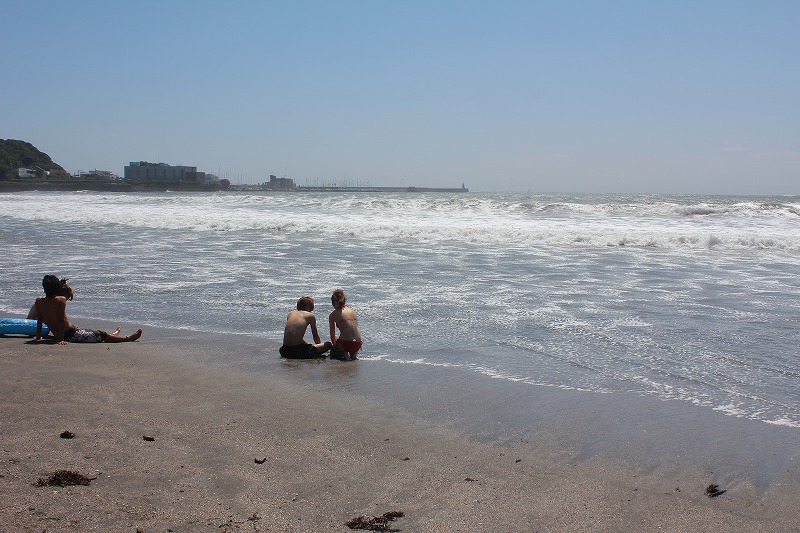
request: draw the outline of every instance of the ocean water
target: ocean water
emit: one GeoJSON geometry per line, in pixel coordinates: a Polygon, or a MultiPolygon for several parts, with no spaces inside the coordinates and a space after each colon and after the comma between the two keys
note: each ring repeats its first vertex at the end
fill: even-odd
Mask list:
{"type": "Polygon", "coordinates": [[[777,425],[800,427],[800,327],[800,198],[438,193],[65,193],[31,192],[0,195],[0,313],[26,314],[46,273],[69,277],[77,298],[67,306],[74,324],[93,317],[134,325],[167,327],[264,338],[264,357],[276,357],[285,318],[300,295],[316,297],[322,337],[326,339],[332,289],[342,286],[359,314],[365,345],[361,364],[422,365],[503,381],[601,394],[632,393],[777,425]]]}

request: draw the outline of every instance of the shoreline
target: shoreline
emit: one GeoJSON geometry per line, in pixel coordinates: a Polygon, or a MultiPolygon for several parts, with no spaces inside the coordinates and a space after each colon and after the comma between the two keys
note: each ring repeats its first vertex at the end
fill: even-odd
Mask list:
{"type": "Polygon", "coordinates": [[[31,192],[39,191],[46,192],[76,192],[81,191],[126,193],[127,192],[280,192],[322,192],[409,193],[468,193],[469,189],[465,187],[458,188],[401,186],[298,186],[288,189],[278,189],[265,188],[258,185],[233,185],[226,187],[215,185],[201,185],[169,180],[161,182],[134,182],[118,180],[112,181],[87,180],[35,181],[15,180],[0,181],[0,193],[31,192]]]}
{"type": "MultiPolygon", "coordinates": [[[[376,516],[395,509],[406,513],[391,526],[407,531],[516,531],[700,529],[765,531],[800,529],[798,472],[791,453],[766,466],[775,440],[794,433],[716,414],[686,418],[686,407],[644,398],[641,402],[511,386],[486,391],[492,380],[465,375],[448,384],[437,370],[397,369],[381,362],[290,362],[277,359],[277,345],[254,337],[213,335],[148,328],[139,343],[80,345],[29,344],[24,337],[0,337],[3,467],[0,530],[64,529],[226,531],[349,531],[344,522],[359,515],[376,516]],[[61,468],[98,476],[87,487],[34,487],[35,480],[61,468]],[[209,361],[224,360],[226,353],[249,354],[254,367],[232,369],[209,361]],[[640,411],[641,431],[623,440],[631,422],[619,408],[626,404],[640,411]],[[703,494],[707,483],[718,483],[725,494],[713,499],[703,494]],[[749,455],[753,464],[723,466],[749,455]],[[65,429],[76,433],[73,440],[58,437],[65,429]],[[650,456],[659,450],[673,450],[658,459],[650,456]],[[533,400],[537,408],[518,413],[533,400]]],[[[105,322],[82,320],[82,326],[105,327],[105,322]]]]}
{"type": "Polygon", "coordinates": [[[118,181],[95,181],[66,180],[62,181],[48,181],[36,182],[12,181],[0,182],[0,193],[33,192],[78,192],[82,191],[127,193],[136,192],[218,192],[227,190],[218,186],[208,186],[184,183],[150,184],[140,184],[118,181]]]}

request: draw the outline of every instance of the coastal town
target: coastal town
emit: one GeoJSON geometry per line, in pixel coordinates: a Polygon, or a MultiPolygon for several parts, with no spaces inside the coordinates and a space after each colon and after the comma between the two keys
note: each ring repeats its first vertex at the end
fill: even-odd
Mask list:
{"type": "Polygon", "coordinates": [[[211,173],[198,170],[197,166],[174,165],[161,162],[134,161],[125,166],[122,177],[109,170],[79,171],[71,174],[27,141],[0,139],[0,192],[11,192],[29,190],[90,190],[128,192],[157,191],[232,191],[242,190],[340,192],[470,192],[463,182],[461,187],[453,188],[406,186],[382,186],[339,184],[334,182],[309,185],[299,185],[292,179],[271,174],[259,184],[237,184],[211,173]]]}

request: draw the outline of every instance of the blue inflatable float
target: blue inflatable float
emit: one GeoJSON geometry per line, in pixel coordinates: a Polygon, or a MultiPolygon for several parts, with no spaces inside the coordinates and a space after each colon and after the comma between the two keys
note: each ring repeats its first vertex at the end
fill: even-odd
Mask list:
{"type": "MultiPolygon", "coordinates": [[[[21,335],[36,336],[37,320],[14,318],[0,318],[0,335],[21,335]]],[[[47,335],[49,330],[47,326],[43,324],[42,327],[42,336],[47,335]]]]}

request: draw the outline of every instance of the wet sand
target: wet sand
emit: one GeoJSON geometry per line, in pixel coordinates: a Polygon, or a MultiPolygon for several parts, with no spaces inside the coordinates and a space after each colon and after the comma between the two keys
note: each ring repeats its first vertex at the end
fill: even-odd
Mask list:
{"type": "Polygon", "coordinates": [[[617,401],[565,391],[524,392],[506,386],[493,395],[484,390],[456,395],[447,375],[429,371],[422,380],[417,370],[388,372],[389,365],[378,362],[288,362],[277,359],[275,345],[250,337],[225,338],[147,329],[141,341],[128,344],[72,345],[32,344],[24,337],[0,337],[0,450],[0,531],[351,531],[344,523],[355,517],[404,512],[390,527],[406,531],[698,531],[799,531],[797,468],[792,453],[771,462],[764,458],[787,452],[786,444],[770,449],[770,438],[783,439],[792,432],[767,428],[760,439],[753,437],[750,422],[718,422],[728,429],[710,428],[712,440],[725,440],[721,449],[702,442],[703,425],[717,418],[673,420],[683,407],[661,407],[645,401],[644,430],[665,429],[631,435],[617,401]],[[36,486],[37,480],[64,468],[94,479],[86,486],[36,486]],[[250,369],[213,365],[232,353],[252,362],[250,369]],[[688,447],[657,444],[682,427],[688,447]],[[531,400],[538,402],[527,417],[509,416],[531,400]],[[718,483],[724,494],[710,499],[704,492],[708,483],[718,483]],[[652,457],[653,450],[670,450],[663,458],[652,457]],[[734,464],[746,455],[754,465],[734,464]],[[73,432],[74,439],[60,438],[63,431],[73,432]],[[740,442],[753,449],[742,452],[740,442]]]}

